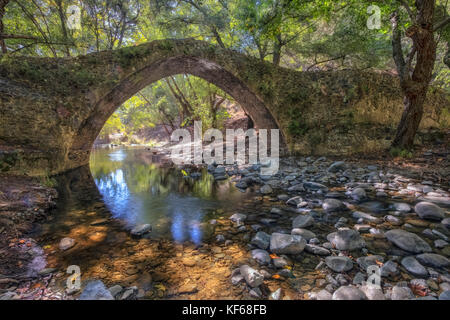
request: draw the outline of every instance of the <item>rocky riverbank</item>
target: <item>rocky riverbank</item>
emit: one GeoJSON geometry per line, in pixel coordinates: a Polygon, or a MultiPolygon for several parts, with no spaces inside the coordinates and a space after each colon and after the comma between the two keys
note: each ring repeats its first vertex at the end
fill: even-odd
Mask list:
{"type": "Polygon", "coordinates": [[[54,207],[57,196],[57,192],[53,187],[45,186],[38,180],[21,176],[14,176],[1,174],[0,177],[0,296],[3,291],[7,292],[15,288],[23,281],[31,276],[28,266],[34,263],[38,263],[41,259],[42,251],[34,239],[30,238],[29,234],[37,222],[46,220],[50,209],[54,207]]]}
{"type": "MultiPolygon", "coordinates": [[[[38,239],[46,259],[45,265],[36,265],[34,277],[25,284],[14,279],[2,280],[3,298],[26,299],[235,299],[378,299],[449,299],[450,289],[450,243],[450,204],[448,160],[438,155],[425,155],[422,160],[394,162],[390,161],[341,160],[337,161],[323,157],[286,158],[281,160],[280,172],[273,176],[259,175],[260,166],[209,166],[208,170],[218,182],[228,178],[241,190],[251,189],[255,196],[243,202],[237,212],[222,212],[204,225],[210,235],[200,246],[189,243],[177,244],[167,240],[151,239],[151,226],[144,225],[127,232],[120,223],[108,217],[108,213],[101,202],[95,202],[72,220],[64,221],[70,230],[38,239]],[[82,267],[82,290],[66,290],[66,268],[73,261],[87,261],[82,267]]],[[[197,179],[201,176],[195,167],[187,166],[183,168],[190,178],[197,179]]],[[[19,239],[19,247],[34,247],[35,240],[19,239]]]]}

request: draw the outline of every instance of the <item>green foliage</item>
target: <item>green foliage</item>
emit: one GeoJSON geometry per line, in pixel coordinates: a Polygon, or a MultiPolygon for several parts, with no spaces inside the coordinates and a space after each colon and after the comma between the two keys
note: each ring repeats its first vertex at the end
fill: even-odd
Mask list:
{"type": "Polygon", "coordinates": [[[14,152],[13,153],[5,152],[1,152],[0,155],[0,172],[6,172],[10,170],[10,168],[14,167],[19,158],[18,154],[14,152]]]}
{"type": "Polygon", "coordinates": [[[44,186],[51,188],[53,188],[57,186],[57,181],[54,177],[50,177],[47,175],[44,176],[40,178],[40,183],[44,186]]]}
{"type": "Polygon", "coordinates": [[[300,110],[296,109],[291,109],[289,113],[290,113],[290,120],[287,128],[290,135],[294,137],[300,137],[305,135],[310,129],[309,125],[305,122],[304,117],[302,117],[302,114],[300,110]]]}
{"type": "Polygon", "coordinates": [[[396,147],[394,147],[389,150],[391,156],[396,157],[407,158],[409,159],[413,157],[413,153],[409,150],[396,147]]]}
{"type": "Polygon", "coordinates": [[[100,138],[106,138],[113,134],[121,134],[128,143],[142,144],[143,142],[135,137],[142,129],[151,128],[158,124],[163,124],[169,127],[172,131],[178,126],[183,127],[191,125],[193,121],[202,121],[202,129],[206,130],[212,127],[219,128],[223,128],[224,121],[229,118],[229,114],[224,106],[224,102],[233,102],[232,98],[215,86],[200,78],[187,75],[179,75],[157,81],[134,96],[127,101],[121,106],[117,110],[107,121],[100,134],[100,138]],[[186,111],[182,103],[186,101],[192,109],[189,114],[184,113],[186,111]],[[170,89],[169,85],[177,91],[178,99],[170,89]],[[182,95],[185,99],[178,100],[182,95]],[[217,104],[223,100],[222,104],[217,104]]]}

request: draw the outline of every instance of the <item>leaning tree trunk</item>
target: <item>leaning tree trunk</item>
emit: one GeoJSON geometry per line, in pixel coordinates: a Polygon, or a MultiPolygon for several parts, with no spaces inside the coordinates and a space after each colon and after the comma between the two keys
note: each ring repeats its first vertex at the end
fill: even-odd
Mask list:
{"type": "Polygon", "coordinates": [[[434,37],[433,20],[435,4],[435,0],[416,0],[417,16],[413,21],[413,25],[407,29],[406,34],[413,42],[413,46],[405,62],[401,44],[401,32],[398,25],[398,14],[395,12],[392,18],[393,30],[393,54],[399,75],[401,88],[404,95],[404,109],[392,146],[408,149],[413,147],[414,139],[419,127],[422,118],[424,105],[436,58],[436,43],[434,37]],[[416,55],[416,63],[414,69],[411,68],[412,62],[416,55]]]}
{"type": "Polygon", "coordinates": [[[404,101],[404,110],[399,124],[397,130],[395,138],[393,142],[393,146],[405,148],[411,148],[413,144],[415,136],[418,130],[423,114],[423,108],[426,95],[426,91],[419,92],[409,93],[405,94],[404,101]]]}
{"type": "MultiPolygon", "coordinates": [[[[5,13],[5,8],[9,1],[10,0],[0,0],[0,35],[4,33],[3,17],[5,13]]],[[[0,48],[2,53],[7,53],[7,48],[5,42],[3,38],[0,38],[0,48]]]]}

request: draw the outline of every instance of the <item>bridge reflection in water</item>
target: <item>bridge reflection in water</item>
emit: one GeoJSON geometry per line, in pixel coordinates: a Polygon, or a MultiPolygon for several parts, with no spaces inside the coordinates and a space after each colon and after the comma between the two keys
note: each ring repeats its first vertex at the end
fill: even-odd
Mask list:
{"type": "Polygon", "coordinates": [[[150,151],[145,148],[117,148],[113,149],[95,149],[92,153],[90,165],[90,170],[101,197],[112,216],[125,222],[126,227],[130,229],[137,225],[148,223],[152,225],[152,231],[149,237],[162,238],[170,238],[178,242],[191,241],[197,245],[207,238],[210,227],[208,221],[224,213],[232,213],[233,204],[237,204],[248,196],[235,188],[230,181],[217,181],[204,169],[199,177],[195,179],[185,175],[178,168],[163,166],[151,161],[155,159],[150,151]]]}

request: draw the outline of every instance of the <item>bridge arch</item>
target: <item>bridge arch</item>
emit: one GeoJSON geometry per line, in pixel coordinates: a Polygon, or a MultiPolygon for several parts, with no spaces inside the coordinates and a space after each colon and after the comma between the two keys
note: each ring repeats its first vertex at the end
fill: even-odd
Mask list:
{"type": "Polygon", "coordinates": [[[181,55],[170,57],[150,63],[122,78],[118,84],[96,100],[90,114],[83,122],[73,137],[72,144],[70,148],[69,155],[88,153],[99,133],[108,119],[117,109],[123,103],[144,88],[160,79],[179,74],[190,74],[201,78],[215,85],[235,99],[238,103],[251,118],[256,128],[277,129],[277,125],[269,110],[261,99],[241,80],[216,62],[200,57],[181,55]]]}

